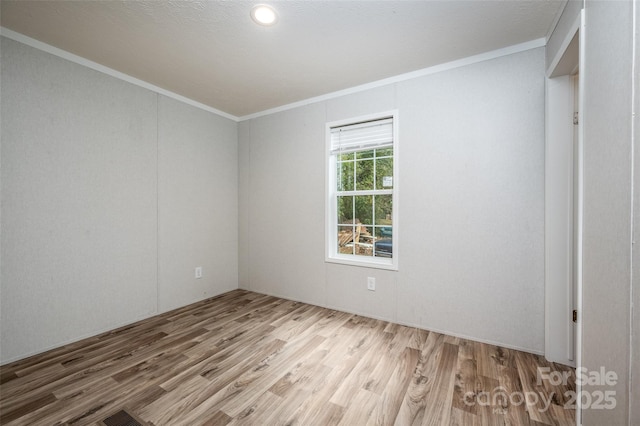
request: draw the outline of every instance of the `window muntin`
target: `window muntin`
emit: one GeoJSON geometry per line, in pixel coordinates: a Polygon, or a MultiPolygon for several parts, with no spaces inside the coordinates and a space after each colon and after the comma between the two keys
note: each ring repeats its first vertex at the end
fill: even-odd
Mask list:
{"type": "Polygon", "coordinates": [[[365,263],[370,266],[397,270],[397,205],[394,212],[394,205],[397,189],[396,169],[397,156],[396,115],[392,114],[367,120],[355,120],[351,123],[328,124],[328,152],[327,249],[327,260],[342,263],[360,264],[365,263]]]}

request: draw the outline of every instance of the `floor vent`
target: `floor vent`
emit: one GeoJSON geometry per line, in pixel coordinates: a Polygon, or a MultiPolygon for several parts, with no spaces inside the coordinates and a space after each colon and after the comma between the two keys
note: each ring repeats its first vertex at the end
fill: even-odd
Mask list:
{"type": "Polygon", "coordinates": [[[122,410],[107,418],[102,421],[102,424],[108,426],[143,426],[147,424],[138,420],[133,416],[126,411],[122,410]]]}

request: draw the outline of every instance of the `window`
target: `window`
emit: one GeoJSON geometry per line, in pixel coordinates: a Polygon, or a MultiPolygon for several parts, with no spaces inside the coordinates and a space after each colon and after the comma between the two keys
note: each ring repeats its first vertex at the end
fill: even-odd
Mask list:
{"type": "Polygon", "coordinates": [[[327,128],[327,188],[326,239],[327,261],[388,269],[397,269],[398,247],[397,198],[398,190],[397,167],[398,150],[397,133],[397,112],[353,119],[346,122],[328,123],[327,128]]]}

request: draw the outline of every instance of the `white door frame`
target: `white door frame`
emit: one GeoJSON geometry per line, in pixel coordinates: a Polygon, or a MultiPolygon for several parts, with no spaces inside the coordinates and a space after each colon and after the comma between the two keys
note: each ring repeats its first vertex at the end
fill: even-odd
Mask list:
{"type": "MultiPolygon", "coordinates": [[[[582,105],[584,101],[584,10],[582,10],[567,33],[560,49],[548,71],[546,94],[545,183],[545,357],[551,361],[574,366],[581,372],[582,362],[582,264],[583,212],[583,140],[582,105]],[[578,112],[576,130],[572,121],[577,102],[578,112]],[[572,309],[578,310],[575,326],[571,321],[572,309]],[[581,74],[576,85],[573,77],[579,70],[581,74]],[[577,146],[574,140],[577,131],[577,146]]],[[[576,424],[581,425],[581,413],[580,398],[577,397],[576,424]]],[[[577,383],[577,396],[581,391],[581,386],[577,383]]]]}

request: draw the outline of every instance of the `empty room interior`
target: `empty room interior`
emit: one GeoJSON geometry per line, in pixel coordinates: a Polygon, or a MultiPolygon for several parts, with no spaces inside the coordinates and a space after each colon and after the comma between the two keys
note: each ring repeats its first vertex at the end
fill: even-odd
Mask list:
{"type": "Polygon", "coordinates": [[[639,256],[634,256],[640,212],[639,128],[640,8],[639,0],[375,1],[0,1],[0,425],[640,425],[639,256]]]}

